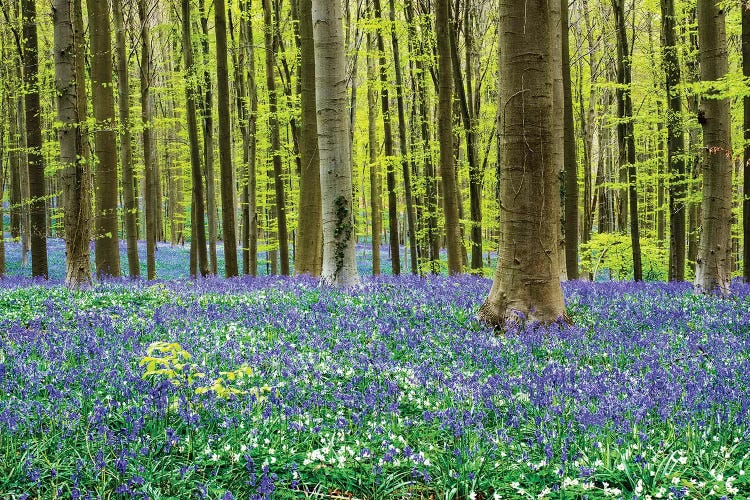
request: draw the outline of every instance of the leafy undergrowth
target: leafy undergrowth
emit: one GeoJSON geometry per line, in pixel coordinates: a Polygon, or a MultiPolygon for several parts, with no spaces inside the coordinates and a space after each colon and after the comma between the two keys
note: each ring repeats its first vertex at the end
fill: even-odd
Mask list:
{"type": "Polygon", "coordinates": [[[353,292],[322,289],[310,278],[271,278],[166,282],[161,284],[110,282],[81,292],[22,280],[0,281],[0,490],[3,498],[349,498],[636,498],[742,498],[750,496],[748,475],[750,419],[750,287],[736,287],[730,299],[693,295],[688,285],[568,283],[565,290],[573,326],[532,327],[497,337],[473,317],[491,282],[473,277],[419,279],[407,277],[370,279],[353,292]]]}

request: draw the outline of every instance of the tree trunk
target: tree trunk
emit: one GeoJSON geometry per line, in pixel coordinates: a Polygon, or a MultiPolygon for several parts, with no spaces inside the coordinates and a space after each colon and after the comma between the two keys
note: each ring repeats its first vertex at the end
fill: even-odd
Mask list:
{"type": "MultiPolygon", "coordinates": [[[[400,246],[398,230],[398,211],[396,190],[395,165],[395,160],[393,144],[393,137],[391,123],[390,102],[388,88],[388,68],[383,39],[382,32],[379,28],[376,34],[377,47],[379,55],[379,70],[381,87],[380,91],[382,116],[383,123],[386,172],[386,182],[388,193],[388,209],[389,237],[392,267],[392,273],[396,275],[400,274],[400,246]]],[[[374,14],[375,18],[382,24],[380,0],[373,0],[374,14]]]]}
{"type": "MultiPolygon", "coordinates": [[[[726,295],[730,293],[731,263],[732,153],[731,138],[730,103],[728,98],[716,99],[703,99],[697,118],[703,127],[704,166],[703,193],[700,240],[696,262],[695,286],[697,290],[708,293],[717,292],[726,295]]],[[[728,64],[724,11],[712,0],[698,0],[697,8],[698,22],[700,73],[703,82],[713,82],[726,76],[728,64]]]]}
{"type": "Polygon", "coordinates": [[[560,20],[561,19],[562,70],[564,130],[564,187],[565,197],[564,201],[565,221],[565,261],[567,278],[573,280],[579,278],[578,267],[579,216],[578,205],[578,167],[576,155],[576,143],[573,110],[572,87],[570,69],[569,24],[568,0],[561,0],[560,20]]]}
{"type": "Polygon", "coordinates": [[[312,16],[311,12],[312,6],[311,0],[299,0],[300,63],[298,76],[300,84],[301,116],[302,123],[299,148],[301,162],[299,204],[299,215],[297,235],[297,245],[295,255],[295,273],[320,276],[322,264],[322,219],[320,163],[318,148],[315,85],[315,60],[313,38],[312,16]]]}
{"type": "Polygon", "coordinates": [[[109,0],[87,0],[90,36],[92,100],[96,124],[95,139],[95,148],[97,159],[95,171],[96,209],[95,251],[96,271],[99,278],[106,276],[119,277],[120,273],[117,204],[118,184],[114,102],[112,80],[111,34],[109,12],[109,0]]]}
{"type": "Polygon", "coordinates": [[[209,264],[210,274],[218,275],[217,247],[218,231],[218,214],[216,204],[217,196],[215,186],[214,163],[214,149],[213,98],[212,83],[209,70],[210,62],[210,54],[208,26],[208,11],[205,5],[205,0],[200,0],[200,21],[202,33],[201,41],[203,64],[203,98],[199,103],[202,113],[202,117],[204,152],[204,173],[206,184],[206,208],[208,215],[208,224],[209,264]]]}
{"type": "Polygon", "coordinates": [[[140,38],[141,44],[140,81],[141,120],[143,129],[142,136],[144,155],[144,200],[146,224],[147,276],[150,281],[156,278],[156,264],[155,260],[156,244],[159,232],[157,213],[160,209],[156,194],[159,180],[155,169],[156,159],[152,118],[153,103],[150,91],[151,83],[151,45],[149,33],[149,20],[147,16],[147,9],[146,0],[138,0],[138,13],[141,27],[140,38]]]}
{"type": "Polygon", "coordinates": [[[627,188],[632,251],[634,280],[642,281],[642,272],[638,212],[637,182],[635,160],[635,145],[631,91],[631,66],[629,46],[627,38],[624,4],[625,0],[612,0],[617,38],[617,73],[619,86],[616,91],[618,108],[618,120],[617,130],[620,153],[619,158],[619,170],[627,169],[627,188]]]}
{"type": "Polygon", "coordinates": [[[88,190],[88,174],[86,163],[82,160],[82,138],[79,124],[75,60],[78,56],[74,49],[75,45],[70,0],[55,0],[53,6],[55,70],[57,101],[58,138],[60,145],[60,161],[63,168],[61,173],[62,185],[64,234],[66,247],[66,286],[75,289],[88,286],[92,280],[90,263],[89,234],[90,194],[88,190]]]}
{"type": "Polygon", "coordinates": [[[114,0],[113,7],[115,29],[118,84],[118,100],[120,140],[120,158],[122,169],[122,175],[125,229],[129,275],[132,279],[140,276],[140,268],[137,244],[138,240],[137,225],[138,209],[133,168],[131,136],[128,61],[124,22],[122,7],[123,0],[114,0]]]}
{"type": "Polygon", "coordinates": [[[247,177],[244,193],[246,204],[244,215],[246,229],[243,244],[243,273],[257,276],[257,201],[256,158],[256,130],[258,105],[255,75],[255,61],[252,26],[250,19],[251,13],[251,5],[250,0],[242,0],[241,5],[242,18],[240,23],[241,37],[241,43],[247,63],[247,96],[245,100],[245,106],[250,106],[246,112],[247,126],[246,134],[249,140],[245,146],[247,177]]]}
{"type": "Polygon", "coordinates": [[[225,0],[217,0],[214,5],[215,17],[216,59],[219,131],[219,155],[221,179],[222,219],[224,241],[225,277],[231,277],[238,276],[238,271],[234,193],[234,180],[231,153],[231,119],[230,115],[227,50],[227,28],[225,0]]]}
{"type": "MultiPolygon", "coordinates": [[[[458,197],[454,171],[455,167],[453,153],[452,116],[452,102],[453,84],[449,37],[440,35],[437,39],[438,71],[438,131],[440,150],[440,169],[443,190],[442,195],[446,234],[446,244],[448,252],[448,273],[453,275],[462,273],[461,241],[458,214],[458,197]]],[[[435,32],[440,33],[449,33],[449,12],[450,8],[448,0],[435,0],[435,32]]]]}
{"type": "Polygon", "coordinates": [[[367,78],[368,126],[368,144],[370,176],[370,205],[372,221],[371,228],[371,241],[373,276],[381,274],[380,253],[380,248],[382,232],[381,179],[378,158],[378,147],[376,122],[377,112],[377,96],[376,83],[377,75],[373,56],[374,50],[371,33],[367,33],[367,78]]]}
{"type": "MultiPolygon", "coordinates": [[[[743,158],[744,162],[743,173],[743,202],[742,206],[743,218],[743,278],[746,283],[750,281],[750,96],[746,95],[743,100],[743,123],[744,139],[743,158]]],[[[747,79],[750,75],[750,5],[743,1],[742,12],[742,64],[743,76],[747,79]]]]}
{"type": "Polygon", "coordinates": [[[191,37],[190,14],[190,0],[181,0],[182,22],[182,43],[186,80],[186,113],[190,150],[192,187],[191,227],[191,261],[195,261],[194,277],[199,271],[202,277],[209,274],[204,219],[205,215],[203,185],[203,178],[201,172],[201,165],[196,110],[196,102],[198,98],[198,93],[194,81],[196,74],[191,37]]]}
{"type": "Polygon", "coordinates": [[[391,28],[391,40],[393,55],[393,62],[395,69],[398,121],[402,174],[404,186],[404,197],[406,206],[407,228],[409,237],[410,259],[410,269],[413,275],[418,273],[417,260],[416,217],[413,199],[411,175],[409,160],[409,152],[407,146],[406,120],[405,116],[402,72],[397,34],[396,33],[394,0],[389,0],[389,4],[391,28]]]}
{"type": "Polygon", "coordinates": [[[32,276],[46,278],[48,274],[46,236],[47,216],[46,212],[44,166],[41,149],[42,145],[41,112],[38,73],[38,46],[36,5],[34,0],[21,0],[21,7],[23,26],[23,67],[27,163],[29,193],[30,231],[32,267],[32,276]]]}
{"type": "Polygon", "coordinates": [[[312,0],[312,12],[316,73],[316,95],[321,184],[323,209],[323,262],[321,282],[333,286],[351,286],[359,283],[359,276],[357,271],[355,247],[356,237],[353,218],[352,172],[349,141],[349,120],[347,112],[347,85],[341,5],[339,0],[312,0]]]}
{"type": "Polygon", "coordinates": [[[673,0],[661,0],[663,67],[666,75],[665,84],[668,105],[666,118],[667,130],[667,161],[669,176],[670,249],[669,258],[669,281],[681,281],[685,280],[686,224],[686,210],[685,201],[686,187],[685,152],[684,133],[682,123],[682,103],[679,87],[681,79],[675,24],[676,20],[673,0]]]}
{"type": "Polygon", "coordinates": [[[498,131],[501,143],[500,150],[501,179],[500,246],[497,270],[490,294],[480,309],[479,317],[492,326],[502,326],[507,320],[554,321],[564,316],[565,312],[557,257],[560,201],[558,172],[553,163],[554,151],[563,149],[562,139],[553,132],[553,84],[552,51],[560,48],[553,44],[553,30],[560,27],[553,24],[553,8],[546,2],[523,3],[512,0],[501,0],[499,16],[499,71],[503,77],[500,86],[498,131]]]}

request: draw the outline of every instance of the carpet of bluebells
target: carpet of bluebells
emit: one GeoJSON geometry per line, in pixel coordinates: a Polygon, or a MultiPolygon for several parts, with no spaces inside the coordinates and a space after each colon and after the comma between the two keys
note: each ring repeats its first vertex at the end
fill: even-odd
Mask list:
{"type": "Polygon", "coordinates": [[[750,287],[736,284],[731,298],[695,295],[688,284],[566,283],[564,289],[573,325],[517,327],[500,336],[477,322],[475,314],[491,283],[486,277],[367,277],[360,288],[344,291],[320,288],[314,279],[273,277],[149,282],[110,281],[80,292],[18,276],[0,280],[0,498],[19,498],[368,498],[483,499],[498,498],[749,498],[750,490],[750,287]]]}

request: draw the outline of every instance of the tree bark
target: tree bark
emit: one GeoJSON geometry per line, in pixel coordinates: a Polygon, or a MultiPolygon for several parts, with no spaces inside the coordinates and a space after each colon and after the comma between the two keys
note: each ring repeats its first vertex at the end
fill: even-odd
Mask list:
{"type": "Polygon", "coordinates": [[[499,123],[501,180],[500,191],[500,249],[497,269],[491,291],[479,312],[480,319],[493,326],[501,326],[507,321],[555,321],[565,315],[557,252],[560,208],[559,181],[558,172],[553,163],[555,150],[563,150],[562,138],[553,132],[553,50],[560,50],[553,43],[553,29],[560,29],[553,22],[553,8],[546,2],[517,2],[513,0],[501,0],[499,16],[499,71],[502,76],[498,104],[500,110],[499,123]]]}
{"type": "Polygon", "coordinates": [[[578,168],[576,153],[576,142],[573,109],[572,89],[570,68],[569,25],[568,0],[560,0],[561,4],[560,16],[561,22],[561,48],[562,70],[564,130],[564,189],[565,197],[564,201],[565,221],[565,264],[568,279],[574,280],[579,278],[578,264],[579,223],[578,168]]]}
{"type": "MultiPolygon", "coordinates": [[[[438,132],[440,147],[440,169],[443,190],[442,195],[446,234],[446,244],[448,252],[448,273],[453,275],[462,273],[461,241],[458,214],[458,197],[454,171],[455,167],[453,153],[452,114],[452,102],[453,84],[449,37],[440,35],[437,39],[438,71],[438,132]]],[[[448,0],[435,0],[435,32],[440,33],[449,33],[449,12],[450,8],[448,0]]]]}
{"type": "Polygon", "coordinates": [[[246,112],[246,134],[248,140],[245,146],[246,162],[246,181],[244,192],[246,206],[244,212],[245,225],[246,229],[243,244],[243,273],[257,276],[257,208],[256,149],[257,145],[256,137],[258,102],[255,75],[255,58],[251,18],[251,0],[242,0],[241,5],[242,15],[240,25],[242,50],[245,55],[247,70],[247,94],[245,99],[246,112]]]}
{"type": "Polygon", "coordinates": [[[32,269],[32,276],[48,278],[48,271],[46,237],[47,216],[46,212],[44,166],[41,150],[42,145],[41,112],[38,73],[38,46],[36,5],[34,0],[21,0],[21,11],[23,22],[23,68],[26,140],[29,194],[30,230],[32,269]]]}
{"type": "Polygon", "coordinates": [[[95,137],[96,164],[95,173],[96,206],[95,255],[97,277],[101,278],[105,276],[120,277],[120,268],[117,206],[118,183],[114,101],[112,79],[111,31],[109,13],[109,0],[87,0],[90,36],[92,100],[96,124],[95,137]]]}
{"type": "Polygon", "coordinates": [[[191,224],[191,261],[195,261],[194,277],[199,271],[202,277],[209,274],[204,221],[205,214],[204,201],[203,178],[201,172],[200,153],[196,111],[196,102],[198,98],[198,93],[194,81],[196,74],[191,38],[190,13],[190,0],[181,0],[182,22],[182,40],[186,79],[186,113],[190,150],[192,189],[191,224]]]}
{"type": "Polygon", "coordinates": [[[685,280],[686,224],[686,213],[685,198],[687,181],[684,156],[685,150],[684,133],[682,123],[682,102],[679,88],[681,76],[675,27],[676,22],[674,0],[661,0],[663,67],[666,75],[665,84],[667,99],[667,161],[669,176],[669,202],[670,224],[669,281],[681,281],[685,280]]]}
{"type": "Polygon", "coordinates": [[[297,246],[295,254],[295,273],[320,276],[322,269],[322,213],[320,163],[318,148],[315,85],[315,60],[311,9],[312,5],[311,0],[299,0],[300,66],[298,77],[300,82],[301,116],[302,123],[299,148],[301,161],[298,228],[297,233],[297,246]]]}
{"type": "MultiPolygon", "coordinates": [[[[727,296],[730,292],[731,262],[732,156],[731,139],[730,103],[728,98],[716,99],[703,99],[697,116],[703,128],[704,164],[703,194],[700,239],[696,264],[695,288],[699,291],[710,293],[717,292],[727,296]]],[[[698,0],[697,6],[700,68],[701,78],[704,82],[713,82],[726,76],[728,64],[724,11],[712,0],[698,0]]]]}
{"type": "MultiPolygon", "coordinates": [[[[743,278],[745,282],[750,282],[750,96],[746,95],[743,100],[743,123],[744,139],[743,158],[744,162],[743,171],[743,202],[742,206],[743,216],[743,278]]],[[[750,75],[750,5],[743,1],[742,10],[742,64],[743,76],[747,79],[750,75]]]]}
{"type": "MultiPolygon", "coordinates": [[[[376,40],[379,57],[380,91],[384,138],[384,145],[386,164],[386,183],[388,194],[388,212],[389,236],[392,270],[393,275],[400,275],[400,244],[398,230],[398,211],[396,190],[395,161],[391,121],[388,74],[388,66],[381,29],[377,29],[376,40]]],[[[382,17],[380,0],[373,0],[374,14],[375,18],[382,24],[382,17]]]]}
{"type": "Polygon", "coordinates": [[[63,168],[61,175],[64,233],[66,248],[66,286],[75,289],[88,286],[92,281],[90,261],[89,236],[90,194],[88,190],[88,170],[82,158],[82,139],[78,112],[77,85],[75,59],[80,55],[75,52],[75,43],[70,0],[55,0],[52,8],[54,29],[55,81],[57,93],[57,104],[58,138],[60,145],[60,161],[63,168]]]}
{"type": "Polygon", "coordinates": [[[156,161],[156,154],[152,120],[153,104],[150,90],[151,84],[151,47],[146,0],[138,0],[138,12],[141,28],[140,37],[141,45],[140,82],[141,122],[143,130],[142,134],[144,161],[144,193],[147,263],[147,277],[150,281],[156,278],[156,267],[155,254],[159,228],[157,214],[160,208],[156,195],[158,179],[155,169],[156,161]]]}
{"type": "Polygon", "coordinates": [[[214,5],[215,18],[217,87],[219,130],[219,156],[221,179],[222,218],[224,242],[225,276],[230,277],[238,276],[238,270],[234,192],[234,180],[231,153],[231,122],[230,118],[227,48],[227,28],[225,0],[217,0],[214,5]]]}
{"type": "Polygon", "coordinates": [[[619,86],[616,91],[619,121],[617,126],[618,142],[620,146],[619,167],[621,172],[626,168],[627,176],[627,189],[630,224],[634,279],[636,281],[642,281],[642,269],[638,213],[637,178],[635,160],[635,145],[631,91],[631,66],[629,46],[627,38],[625,19],[624,0],[612,0],[613,12],[614,10],[617,41],[617,74],[619,86]]]}
{"type": "Polygon", "coordinates": [[[372,220],[371,229],[371,242],[373,275],[377,276],[381,273],[380,250],[382,231],[381,177],[378,159],[378,147],[376,122],[377,108],[377,97],[376,82],[377,76],[374,59],[371,55],[374,51],[371,34],[367,32],[367,73],[368,131],[368,137],[370,193],[370,207],[372,220]]]}
{"type": "Polygon", "coordinates": [[[133,168],[131,135],[128,61],[123,12],[122,7],[123,0],[113,0],[113,15],[115,26],[116,52],[118,87],[118,103],[120,143],[120,159],[122,170],[122,175],[125,229],[127,245],[127,254],[129,275],[132,279],[140,276],[140,267],[137,244],[138,240],[137,225],[138,209],[133,168]]]}
{"type": "Polygon", "coordinates": [[[349,124],[347,101],[346,61],[344,51],[343,15],[339,0],[312,0],[312,14],[316,70],[316,95],[321,184],[323,209],[323,262],[321,283],[332,286],[351,286],[359,283],[355,249],[356,236],[353,217],[354,208],[352,186],[352,172],[349,141],[349,124]]]}

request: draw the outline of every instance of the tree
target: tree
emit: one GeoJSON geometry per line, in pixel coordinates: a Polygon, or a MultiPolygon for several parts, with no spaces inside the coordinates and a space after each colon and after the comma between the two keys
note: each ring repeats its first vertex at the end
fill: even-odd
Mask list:
{"type": "Polygon", "coordinates": [[[95,149],[97,159],[95,173],[96,208],[95,249],[96,273],[99,278],[106,276],[120,277],[120,269],[117,208],[118,183],[114,103],[112,76],[111,31],[109,13],[109,0],[87,0],[90,36],[92,101],[96,124],[95,135],[95,149]]]}
{"type": "MultiPolygon", "coordinates": [[[[732,263],[731,256],[732,165],[730,102],[727,97],[721,98],[702,99],[697,119],[702,124],[704,157],[703,170],[703,196],[701,208],[701,231],[696,265],[695,288],[703,292],[729,294],[730,276],[732,263]]],[[[711,84],[727,74],[728,62],[724,9],[713,0],[698,0],[697,7],[700,72],[702,81],[711,84]]]]}
{"type": "Polygon", "coordinates": [[[380,250],[382,231],[382,210],[380,170],[378,160],[378,144],[376,120],[377,116],[377,105],[376,74],[375,61],[373,55],[373,43],[371,33],[367,33],[367,91],[368,113],[368,143],[370,178],[371,243],[373,275],[381,274],[380,250]]]}
{"type": "Polygon", "coordinates": [[[88,173],[82,154],[83,144],[78,113],[77,85],[75,59],[80,56],[75,51],[74,33],[72,19],[71,0],[55,0],[52,8],[54,28],[55,80],[58,98],[57,102],[58,138],[60,145],[60,160],[63,167],[61,176],[64,218],[64,233],[66,248],[66,286],[75,289],[89,285],[92,279],[91,275],[89,241],[89,231],[90,199],[88,173]]]}
{"type": "MultiPolygon", "coordinates": [[[[743,277],[746,282],[750,282],[750,95],[745,95],[743,102],[743,123],[744,139],[743,158],[744,162],[743,179],[743,226],[742,230],[743,234],[743,277]]],[[[747,2],[743,2],[742,9],[742,64],[743,76],[746,78],[750,77],[750,6],[747,2]]]]}
{"type": "Polygon", "coordinates": [[[667,97],[666,123],[667,127],[667,160],[669,175],[670,250],[669,257],[669,281],[683,281],[685,276],[686,228],[685,189],[686,184],[684,152],[685,148],[682,124],[682,103],[679,88],[681,77],[675,26],[676,22],[674,4],[674,0],[661,0],[663,66],[665,74],[665,85],[667,97]]]}
{"type": "MultiPolygon", "coordinates": [[[[619,159],[619,167],[621,172],[626,168],[627,192],[627,203],[622,206],[629,208],[631,243],[632,247],[634,280],[638,281],[642,280],[642,269],[638,212],[638,198],[636,182],[635,145],[631,88],[632,75],[631,66],[631,60],[625,20],[624,0],[611,0],[614,13],[617,43],[617,75],[618,87],[616,91],[618,115],[617,133],[620,154],[619,159]]],[[[621,213],[622,220],[625,220],[624,213],[621,213]]]]}
{"type": "Polygon", "coordinates": [[[289,275],[289,260],[288,237],[286,218],[286,199],[283,178],[278,110],[278,97],[276,92],[275,71],[276,52],[277,48],[272,19],[272,10],[270,0],[263,0],[266,54],[266,80],[269,97],[269,124],[271,140],[271,151],[273,167],[273,178],[275,194],[277,225],[277,233],[282,275],[289,275]]]}
{"type": "MultiPolygon", "coordinates": [[[[437,36],[438,69],[438,134],[440,149],[440,172],[442,180],[443,191],[442,196],[446,235],[446,244],[448,256],[448,274],[458,274],[462,272],[461,242],[458,211],[458,196],[455,175],[452,122],[452,106],[453,83],[451,62],[450,43],[449,36],[437,36]]],[[[448,0],[435,0],[435,32],[449,34],[449,5],[448,0]]]]}
{"type": "Polygon", "coordinates": [[[47,215],[46,211],[44,165],[41,149],[42,145],[41,110],[38,71],[38,42],[36,5],[35,0],[21,0],[21,11],[23,22],[23,79],[25,90],[24,97],[28,180],[30,203],[30,220],[32,276],[48,277],[46,237],[47,215]]]}
{"type": "Polygon", "coordinates": [[[352,188],[352,172],[349,141],[349,123],[347,104],[347,85],[341,3],[337,0],[312,0],[312,15],[316,70],[316,96],[322,201],[323,241],[323,262],[321,283],[334,286],[351,286],[359,283],[356,261],[355,244],[356,239],[353,216],[354,206],[352,188]]]}
{"type": "Polygon", "coordinates": [[[576,150],[576,145],[570,65],[569,28],[569,15],[568,0],[561,0],[560,16],[561,22],[561,49],[563,97],[564,129],[564,162],[563,166],[564,178],[564,205],[565,225],[564,229],[566,274],[568,279],[578,279],[579,275],[578,271],[579,217],[578,206],[579,202],[578,189],[578,168],[576,150]]]}
{"type": "Polygon", "coordinates": [[[541,1],[524,2],[501,0],[499,8],[499,70],[501,75],[499,97],[499,123],[501,184],[500,189],[500,244],[498,264],[491,291],[479,311],[480,319],[491,325],[501,326],[508,320],[518,319],[517,314],[530,321],[555,321],[564,315],[564,302],[559,278],[558,239],[560,206],[558,173],[551,163],[553,156],[549,154],[564,147],[553,133],[553,121],[563,117],[553,115],[553,84],[552,51],[561,49],[553,44],[553,30],[560,28],[552,23],[553,10],[549,3],[541,1]]]}
{"type": "Polygon", "coordinates": [[[156,168],[156,153],[153,126],[153,103],[150,90],[152,77],[151,46],[149,31],[149,19],[146,0],[138,0],[138,13],[141,27],[140,38],[141,44],[140,83],[141,116],[144,168],[144,179],[145,183],[144,198],[146,225],[147,273],[148,280],[156,279],[156,263],[155,259],[156,243],[159,233],[158,214],[160,210],[160,205],[157,200],[158,172],[156,168]]]}
{"type": "Polygon", "coordinates": [[[193,51],[191,40],[190,13],[190,0],[181,0],[182,28],[182,46],[187,83],[185,87],[186,99],[186,113],[190,150],[192,188],[191,229],[191,275],[196,277],[199,272],[203,277],[209,273],[206,247],[206,238],[204,222],[205,212],[203,182],[201,171],[200,154],[196,111],[197,91],[195,83],[196,74],[193,51]]]}
{"type": "Polygon", "coordinates": [[[320,277],[322,269],[322,215],[320,175],[320,161],[318,149],[315,85],[315,63],[312,18],[311,10],[312,6],[311,0],[299,0],[300,63],[298,76],[300,84],[301,116],[302,123],[299,148],[301,165],[297,241],[295,257],[295,274],[309,274],[320,277]]]}
{"type": "Polygon", "coordinates": [[[118,104],[120,143],[120,160],[123,174],[122,181],[125,229],[127,245],[127,254],[129,275],[132,279],[140,276],[140,267],[137,244],[138,239],[137,228],[138,212],[137,193],[133,168],[132,150],[130,125],[129,74],[123,10],[123,0],[114,0],[113,7],[115,30],[117,71],[118,79],[118,104]]]}

